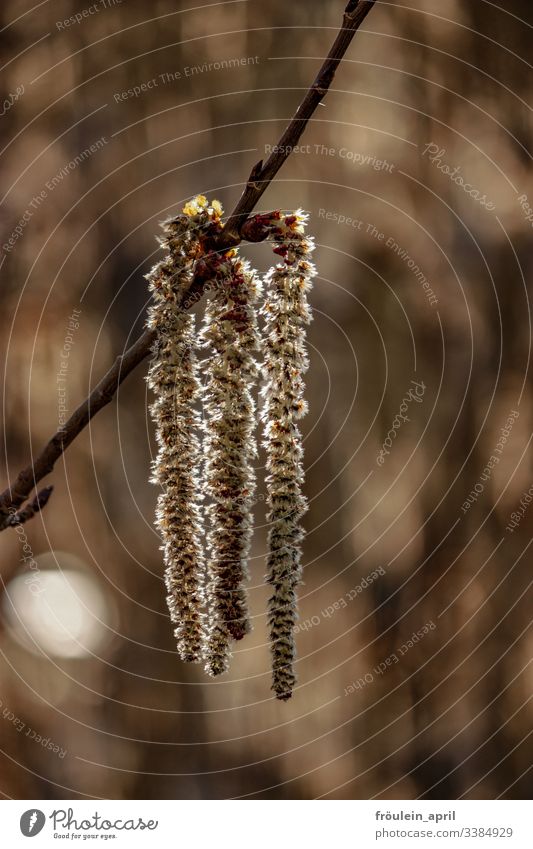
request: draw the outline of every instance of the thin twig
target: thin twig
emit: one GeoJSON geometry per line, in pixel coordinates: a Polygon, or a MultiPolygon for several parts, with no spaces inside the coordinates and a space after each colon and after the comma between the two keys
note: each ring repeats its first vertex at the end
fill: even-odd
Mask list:
{"type": "Polygon", "coordinates": [[[28,502],[22,510],[16,511],[12,506],[9,512],[9,518],[6,525],[13,527],[22,525],[45,507],[53,491],[53,486],[50,485],[44,488],[35,496],[33,500],[28,502]]]}
{"type": "MultiPolygon", "coordinates": [[[[212,245],[213,252],[238,244],[241,240],[260,241],[262,236],[252,222],[246,224],[249,215],[300,139],[312,115],[330,87],[338,66],[359,27],[377,0],[351,0],[345,8],[342,26],[317,76],[270,156],[264,164],[261,160],[253,168],[242,195],[226,224],[219,242],[212,245]]],[[[23,505],[39,481],[52,471],[57,460],[87,425],[94,415],[111,401],[116,391],[125,378],[150,354],[155,337],[154,331],[145,330],[136,342],[118,358],[88,397],[76,410],[61,429],[57,431],[30,465],[26,467],[0,496],[0,531],[13,524],[13,510],[23,505]]],[[[43,508],[52,489],[44,490],[18,514],[25,521],[43,508]]],[[[184,307],[191,306],[202,292],[203,282],[200,278],[193,283],[194,296],[184,297],[184,307]]]]}
{"type": "Polygon", "coordinates": [[[55,464],[64,451],[83,430],[95,414],[110,402],[121,383],[149,353],[155,337],[155,332],[145,330],[141,336],[123,355],[119,356],[88,397],[75,411],[62,428],[58,430],[35,459],[19,473],[16,479],[0,496],[0,531],[12,524],[12,509],[18,507],[24,503],[37,483],[53,470],[55,464]]]}
{"type": "Polygon", "coordinates": [[[244,191],[234,211],[225,226],[224,237],[228,243],[233,239],[239,240],[240,230],[244,222],[299,141],[311,117],[330,87],[339,64],[344,56],[355,34],[371,9],[375,4],[375,0],[351,0],[345,9],[342,26],[315,80],[309,89],[288,126],[265,163],[259,162],[253,168],[244,191]]]}

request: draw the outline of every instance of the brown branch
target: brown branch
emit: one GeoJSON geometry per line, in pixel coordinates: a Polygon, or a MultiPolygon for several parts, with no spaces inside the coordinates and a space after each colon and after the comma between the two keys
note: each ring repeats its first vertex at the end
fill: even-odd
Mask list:
{"type": "Polygon", "coordinates": [[[23,504],[37,483],[53,470],[55,464],[64,451],[82,431],[97,412],[109,403],[122,382],[150,352],[155,336],[155,332],[146,330],[141,336],[123,355],[119,356],[88,397],[75,411],[62,428],[56,432],[33,462],[21,471],[14,482],[0,496],[0,531],[12,524],[13,510],[23,504]]]}
{"type": "Polygon", "coordinates": [[[224,231],[225,243],[238,242],[242,225],[284,163],[298,143],[311,117],[330,87],[339,64],[359,27],[375,4],[375,0],[350,0],[344,12],[343,24],[315,80],[309,89],[288,126],[265,163],[259,162],[253,168],[244,191],[234,211],[226,224],[224,231]]]}
{"type": "MultiPolygon", "coordinates": [[[[213,251],[224,249],[243,240],[261,241],[262,235],[255,222],[246,220],[261,197],[297,144],[314,112],[330,87],[338,66],[359,27],[377,0],[351,0],[345,8],[342,26],[317,76],[266,162],[259,161],[253,168],[242,195],[229,219],[219,240],[212,247],[213,251]]],[[[118,358],[88,397],[74,412],[62,429],[58,430],[31,464],[21,471],[14,482],[0,495],[0,531],[14,523],[14,516],[20,516],[19,521],[25,521],[43,508],[51,494],[51,488],[44,490],[20,512],[15,512],[27,499],[37,483],[52,471],[57,460],[87,425],[96,413],[109,403],[123,380],[150,354],[155,337],[155,331],[145,330],[136,342],[118,358]]],[[[199,273],[190,291],[183,295],[182,303],[187,309],[200,298],[205,281],[199,273]]]]}
{"type": "Polygon", "coordinates": [[[9,517],[6,524],[12,527],[22,525],[45,507],[50,497],[53,490],[53,486],[47,486],[40,491],[33,499],[27,503],[23,510],[17,511],[12,506],[9,511],[9,517]]]}

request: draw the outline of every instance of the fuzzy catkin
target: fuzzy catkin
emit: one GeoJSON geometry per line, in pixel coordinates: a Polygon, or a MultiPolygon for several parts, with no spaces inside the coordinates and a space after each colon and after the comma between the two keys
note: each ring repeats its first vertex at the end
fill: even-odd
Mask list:
{"type": "Polygon", "coordinates": [[[184,207],[184,214],[162,224],[164,234],[159,243],[168,253],[152,270],[148,277],[153,303],[148,315],[148,326],[156,330],[156,340],[147,380],[156,397],[150,409],[156,426],[158,453],[153,465],[152,481],[162,487],[158,500],[155,523],[161,534],[164,557],[168,606],[181,659],[190,663],[202,660],[204,615],[201,609],[204,602],[204,572],[202,499],[199,472],[202,457],[198,433],[200,422],[195,406],[201,395],[195,343],[195,319],[181,308],[182,297],[192,283],[195,261],[202,253],[201,241],[207,229],[218,226],[220,211],[218,207],[209,207],[205,198],[200,196],[184,207]]]}
{"type": "Polygon", "coordinates": [[[206,380],[204,434],[205,472],[204,491],[209,502],[206,511],[208,524],[206,593],[207,599],[206,670],[214,676],[227,670],[230,653],[230,639],[240,640],[251,630],[244,582],[248,578],[247,565],[253,526],[252,506],[255,489],[255,475],[252,464],[256,455],[255,434],[255,405],[251,394],[259,372],[254,356],[259,351],[260,343],[255,305],[259,292],[259,283],[249,266],[238,257],[234,250],[221,256],[214,281],[214,293],[207,306],[201,340],[208,353],[204,366],[206,380]]]}
{"type": "Polygon", "coordinates": [[[275,252],[284,260],[266,274],[266,298],[261,312],[265,322],[264,350],[266,383],[262,391],[263,398],[264,443],[267,453],[267,500],[269,529],[267,568],[267,580],[274,587],[269,603],[269,620],[273,670],[272,688],[279,700],[290,699],[296,680],[294,668],[295,654],[294,631],[297,615],[296,589],[301,577],[301,541],[304,535],[301,520],[307,509],[307,502],[302,493],[304,475],[302,463],[303,453],[301,434],[296,421],[308,411],[303,397],[304,389],[303,375],[308,368],[305,326],[311,321],[311,313],[307,298],[315,268],[308,258],[314,248],[314,241],[303,234],[307,217],[299,211],[291,216],[274,215],[268,223],[271,239],[276,243],[275,252]]]}
{"type": "Polygon", "coordinates": [[[199,196],[185,206],[182,215],[165,223],[161,245],[168,253],[149,275],[153,301],[147,325],[157,331],[148,381],[157,398],[151,408],[157,431],[158,454],[153,466],[153,480],[161,486],[155,521],[162,535],[168,603],[181,659],[189,661],[204,660],[207,672],[216,676],[228,668],[231,639],[239,640],[251,629],[245,586],[253,523],[252,509],[255,492],[253,462],[256,456],[254,386],[258,376],[257,353],[263,351],[265,380],[263,400],[264,443],[267,451],[266,480],[269,529],[268,580],[273,587],[268,613],[273,664],[273,689],[278,699],[289,699],[294,686],[296,591],[301,575],[301,520],[308,507],[303,492],[303,447],[297,421],[306,411],[303,376],[308,367],[304,329],[311,319],[307,296],[315,270],[309,259],[315,243],[304,234],[307,217],[301,211],[285,216],[278,212],[256,216],[255,226],[272,240],[282,261],[266,275],[267,295],[261,311],[266,329],[261,340],[255,307],[261,290],[255,273],[234,249],[213,254],[214,239],[222,229],[220,204],[199,196]],[[198,270],[211,291],[200,336],[197,340],[194,317],[186,312],[186,296],[198,270]],[[196,349],[199,344],[206,352],[202,385],[196,349]],[[203,401],[203,423],[197,409],[203,401]]]}

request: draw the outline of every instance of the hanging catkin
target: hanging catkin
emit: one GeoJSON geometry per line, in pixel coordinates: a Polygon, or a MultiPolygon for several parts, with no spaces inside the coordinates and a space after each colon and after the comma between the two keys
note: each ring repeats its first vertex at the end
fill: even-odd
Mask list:
{"type": "Polygon", "coordinates": [[[162,535],[168,603],[181,659],[189,661],[204,660],[207,672],[216,676],[228,668],[231,640],[239,640],[251,629],[245,586],[253,524],[255,437],[256,410],[252,395],[258,374],[257,353],[263,351],[265,380],[263,412],[269,537],[267,581],[273,586],[268,615],[273,661],[273,689],[278,699],[290,699],[294,685],[296,591],[301,575],[302,518],[308,506],[303,494],[302,440],[297,421],[306,411],[303,376],[308,367],[304,329],[311,319],[307,296],[315,270],[309,259],[315,243],[304,233],[307,216],[300,212],[285,216],[278,212],[256,216],[248,222],[250,237],[269,237],[282,261],[266,275],[267,295],[261,311],[265,327],[262,341],[255,312],[260,290],[257,275],[233,248],[217,254],[213,250],[222,229],[220,204],[199,196],[184,207],[184,214],[165,223],[161,244],[168,254],[148,275],[153,299],[147,324],[157,332],[148,380],[157,397],[151,408],[157,431],[158,453],[152,477],[161,487],[155,521],[162,535]],[[186,295],[198,276],[210,292],[201,333],[197,341],[194,318],[186,312],[186,295]],[[206,352],[201,383],[196,347],[206,352]],[[198,408],[203,401],[203,424],[198,408]]]}
{"type": "Polygon", "coordinates": [[[255,476],[252,463],[256,455],[255,434],[255,405],[251,394],[257,378],[258,369],[254,356],[260,347],[255,304],[259,293],[258,280],[247,264],[238,257],[235,251],[230,251],[220,257],[213,284],[214,292],[206,309],[202,339],[208,355],[204,368],[206,378],[205,397],[204,444],[208,531],[207,538],[207,627],[205,653],[207,671],[214,676],[223,672],[228,668],[230,639],[240,640],[251,629],[244,583],[248,576],[247,564],[253,525],[252,507],[255,488],[255,476]]]}
{"type": "Polygon", "coordinates": [[[201,455],[198,433],[199,415],[195,406],[201,395],[195,346],[195,318],[181,309],[183,295],[191,285],[195,260],[202,255],[202,239],[209,228],[219,226],[220,207],[208,207],[206,199],[201,196],[184,208],[184,214],[163,224],[164,237],[159,240],[168,255],[152,269],[148,277],[153,303],[148,315],[148,326],[156,330],[157,334],[147,381],[157,397],[150,410],[156,426],[158,454],[153,466],[153,481],[161,486],[156,513],[156,524],[162,536],[168,605],[180,656],[184,661],[197,662],[202,659],[202,639],[204,588],[203,526],[201,508],[202,499],[199,475],[201,455]]]}
{"type": "Polygon", "coordinates": [[[273,668],[273,689],[278,699],[285,700],[290,698],[296,679],[294,669],[295,650],[294,629],[296,618],[296,589],[301,577],[301,541],[304,535],[300,521],[307,509],[307,502],[301,491],[304,477],[302,463],[303,454],[301,434],[296,421],[308,411],[303,396],[304,388],[303,375],[309,366],[305,345],[305,327],[312,319],[307,297],[315,270],[308,258],[314,248],[314,241],[303,234],[308,216],[299,211],[292,215],[273,214],[268,224],[271,231],[269,238],[276,242],[275,253],[282,257],[283,263],[270,270],[266,277],[266,297],[262,312],[265,322],[264,348],[266,383],[263,389],[264,405],[262,412],[267,460],[267,497],[269,532],[267,565],[268,569],[267,580],[274,588],[269,603],[269,621],[273,668]]]}

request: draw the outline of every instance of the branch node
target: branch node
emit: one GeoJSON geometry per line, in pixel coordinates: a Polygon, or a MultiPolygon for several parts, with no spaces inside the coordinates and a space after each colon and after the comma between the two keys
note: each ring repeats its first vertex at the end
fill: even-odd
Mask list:
{"type": "Polygon", "coordinates": [[[44,508],[48,502],[53,490],[53,486],[49,485],[41,490],[32,501],[27,503],[23,509],[16,512],[10,513],[9,517],[3,527],[14,527],[23,524],[32,518],[44,508]]]}
{"type": "Polygon", "coordinates": [[[263,165],[263,160],[261,159],[254,165],[247,181],[247,187],[253,189],[254,191],[258,191],[260,187],[261,182],[258,178],[261,176],[263,165]]]}

